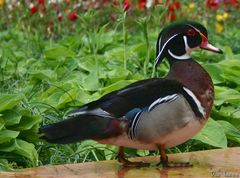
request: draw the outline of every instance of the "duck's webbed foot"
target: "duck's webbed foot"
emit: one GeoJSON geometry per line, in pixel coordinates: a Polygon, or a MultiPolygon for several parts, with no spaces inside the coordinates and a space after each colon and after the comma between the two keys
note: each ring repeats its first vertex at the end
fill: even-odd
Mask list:
{"type": "Polygon", "coordinates": [[[123,164],[123,166],[128,167],[149,167],[150,165],[150,163],[140,162],[132,162],[126,159],[124,155],[124,147],[119,147],[118,155],[117,158],[119,162],[123,164]]]}
{"type": "Polygon", "coordinates": [[[170,162],[169,163],[168,158],[165,151],[165,147],[163,145],[159,145],[158,147],[160,152],[160,162],[156,165],[158,166],[162,165],[164,167],[193,167],[191,166],[193,165],[188,162],[170,162]]]}

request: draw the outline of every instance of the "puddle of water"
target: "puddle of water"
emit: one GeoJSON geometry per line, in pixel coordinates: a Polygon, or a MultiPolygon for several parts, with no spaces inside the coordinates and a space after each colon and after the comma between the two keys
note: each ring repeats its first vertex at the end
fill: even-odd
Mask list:
{"type": "MultiPolygon", "coordinates": [[[[42,177],[47,178],[59,178],[63,177],[72,178],[78,177],[91,178],[160,178],[183,177],[183,178],[190,177],[240,177],[240,148],[229,148],[231,149],[203,151],[189,153],[175,154],[169,155],[169,160],[176,162],[184,162],[188,161],[192,163],[194,167],[180,168],[163,168],[154,166],[147,168],[130,168],[121,166],[117,161],[106,161],[89,163],[77,164],[72,164],[47,167],[39,167],[35,168],[18,170],[15,172],[0,172],[0,177],[9,178],[38,178],[42,177]]],[[[137,161],[141,160],[146,162],[155,163],[159,162],[159,157],[145,157],[141,158],[135,158],[130,160],[137,161]]]]}

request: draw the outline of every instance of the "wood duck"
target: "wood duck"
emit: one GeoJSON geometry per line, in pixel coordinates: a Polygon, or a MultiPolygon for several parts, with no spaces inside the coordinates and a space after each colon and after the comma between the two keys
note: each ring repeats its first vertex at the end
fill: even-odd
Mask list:
{"type": "Polygon", "coordinates": [[[151,78],[135,82],[121,89],[108,94],[95,101],[89,103],[70,113],[70,118],[61,122],[43,126],[40,129],[44,139],[51,143],[64,144],[72,143],[88,139],[92,139],[104,144],[110,144],[119,146],[118,159],[125,166],[145,166],[149,163],[135,162],[131,162],[124,157],[124,147],[129,147],[139,149],[156,150],[160,150],[160,164],[164,166],[169,166],[168,159],[165,152],[165,149],[178,145],[188,140],[201,130],[209,117],[213,103],[214,97],[214,92],[213,83],[209,75],[200,64],[193,60],[190,55],[192,51],[199,48],[212,51],[218,53],[222,53],[221,50],[211,45],[208,41],[208,36],[206,28],[197,22],[186,21],[173,24],[163,29],[159,34],[156,47],[156,66],[165,58],[170,62],[170,70],[165,78],[151,78]]]}

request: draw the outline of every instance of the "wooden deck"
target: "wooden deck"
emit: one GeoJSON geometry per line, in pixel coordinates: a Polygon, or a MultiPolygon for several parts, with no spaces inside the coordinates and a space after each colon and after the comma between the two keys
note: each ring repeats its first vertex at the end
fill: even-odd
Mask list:
{"type": "MultiPolygon", "coordinates": [[[[190,177],[188,178],[197,177],[201,178],[206,177],[217,177],[240,178],[240,147],[236,148],[218,149],[214,150],[194,152],[178,154],[173,154],[169,155],[169,161],[190,161],[193,165],[193,167],[187,168],[166,168],[164,169],[155,167],[145,168],[125,168],[120,165],[117,161],[104,161],[87,163],[75,164],[70,164],[55,166],[48,166],[26,169],[17,170],[14,172],[0,172],[0,177],[7,178],[42,178],[40,177],[49,178],[61,178],[65,177],[70,178],[80,177],[87,178],[162,178],[181,177],[183,178],[190,177]]],[[[149,156],[151,157],[145,157],[130,159],[133,161],[141,160],[147,162],[156,163],[159,161],[159,157],[149,156]]]]}

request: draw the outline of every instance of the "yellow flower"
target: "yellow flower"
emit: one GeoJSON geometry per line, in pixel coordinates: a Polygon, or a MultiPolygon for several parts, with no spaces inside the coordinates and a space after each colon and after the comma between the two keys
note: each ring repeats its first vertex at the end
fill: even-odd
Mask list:
{"type": "Polygon", "coordinates": [[[216,23],[215,28],[216,32],[221,33],[224,29],[224,28],[223,24],[219,23],[216,23]]]}
{"type": "Polygon", "coordinates": [[[194,3],[190,3],[188,7],[190,10],[194,9],[195,8],[195,4],[194,3]]]}
{"type": "Polygon", "coordinates": [[[223,15],[222,15],[224,20],[227,20],[229,16],[230,15],[226,12],[224,12],[223,15]]]}
{"type": "Polygon", "coordinates": [[[0,5],[1,7],[4,3],[4,0],[0,0],[0,5]]]}
{"type": "Polygon", "coordinates": [[[222,21],[224,19],[223,15],[218,14],[217,16],[216,14],[216,20],[218,21],[222,21]]]}

